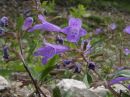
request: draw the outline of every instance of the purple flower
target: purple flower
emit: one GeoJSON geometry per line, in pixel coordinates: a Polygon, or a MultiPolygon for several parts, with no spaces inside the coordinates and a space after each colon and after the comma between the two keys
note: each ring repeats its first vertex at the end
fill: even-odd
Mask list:
{"type": "Polygon", "coordinates": [[[81,71],[81,64],[76,64],[74,68],[74,73],[80,73],[81,71]]]}
{"type": "Polygon", "coordinates": [[[42,56],[43,58],[42,59],[42,63],[45,64],[46,64],[48,60],[54,56],[54,55],[62,53],[68,50],[69,48],[65,46],[61,45],[57,45],[48,43],[45,42],[45,46],[42,47],[38,49],[37,50],[34,54],[34,56],[42,56]]]}
{"type": "Polygon", "coordinates": [[[127,88],[130,90],[130,83],[127,88]]]}
{"type": "Polygon", "coordinates": [[[81,47],[83,51],[88,50],[91,48],[90,41],[90,39],[86,40],[83,40],[81,46],[81,47]]]}
{"type": "Polygon", "coordinates": [[[64,41],[62,37],[58,36],[56,38],[56,44],[60,44],[63,45],[64,41]]]}
{"type": "Polygon", "coordinates": [[[97,28],[94,33],[97,34],[98,34],[102,32],[102,29],[101,28],[97,28]]]}
{"type": "Polygon", "coordinates": [[[0,20],[0,24],[3,28],[3,26],[8,26],[8,18],[5,16],[3,16],[0,20]]]}
{"type": "Polygon", "coordinates": [[[8,59],[9,59],[8,47],[6,46],[4,46],[3,49],[3,58],[7,60],[8,59]]]}
{"type": "Polygon", "coordinates": [[[125,55],[129,55],[130,54],[130,50],[128,48],[124,49],[124,51],[125,55]]]}
{"type": "Polygon", "coordinates": [[[109,29],[111,30],[115,30],[117,27],[118,26],[114,23],[113,23],[109,25],[109,29]]]}
{"type": "Polygon", "coordinates": [[[82,43],[81,47],[84,52],[85,55],[86,53],[86,55],[91,53],[93,49],[92,47],[91,49],[91,45],[90,42],[91,42],[89,38],[88,40],[84,40],[82,43]]]}
{"type": "Polygon", "coordinates": [[[33,22],[33,18],[31,17],[27,17],[24,22],[23,27],[22,25],[22,30],[26,31],[27,30],[32,27],[33,22]]]}
{"type": "Polygon", "coordinates": [[[94,62],[89,62],[88,64],[88,68],[92,70],[95,70],[95,66],[96,66],[94,62]]]}
{"type": "Polygon", "coordinates": [[[130,34],[130,26],[126,26],[124,30],[122,31],[124,32],[130,34]]]}
{"type": "Polygon", "coordinates": [[[118,77],[114,79],[113,78],[110,82],[109,80],[109,85],[111,85],[119,83],[123,81],[130,80],[130,78],[126,77],[118,77]]]}
{"type": "Polygon", "coordinates": [[[73,61],[69,60],[64,60],[63,63],[64,66],[68,65],[73,61]]]}
{"type": "Polygon", "coordinates": [[[69,24],[67,25],[70,25],[66,27],[61,30],[61,32],[62,32],[67,35],[67,40],[70,42],[79,42],[77,41],[81,38],[79,37],[85,36],[87,32],[86,31],[85,29],[81,28],[82,24],[82,21],[78,18],[70,18],[69,20],[69,24]]]}
{"type": "Polygon", "coordinates": [[[61,28],[53,24],[46,21],[42,15],[38,15],[39,20],[43,23],[39,24],[37,24],[32,27],[32,28],[28,30],[28,32],[32,32],[36,30],[48,31],[55,32],[60,32],[61,30],[61,28]]]}

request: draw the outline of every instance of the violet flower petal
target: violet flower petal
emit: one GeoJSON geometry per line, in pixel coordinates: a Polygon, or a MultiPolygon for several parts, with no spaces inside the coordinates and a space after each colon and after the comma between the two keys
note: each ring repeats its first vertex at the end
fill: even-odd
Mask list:
{"type": "Polygon", "coordinates": [[[111,85],[119,83],[122,81],[130,80],[130,78],[126,77],[118,77],[116,78],[111,80],[109,83],[111,85]]]}
{"type": "Polygon", "coordinates": [[[38,14],[38,18],[42,23],[46,22],[45,17],[44,19],[43,15],[40,14],[39,16],[38,14]]]}
{"type": "Polygon", "coordinates": [[[36,30],[40,30],[47,31],[60,32],[61,30],[61,28],[55,25],[48,22],[44,22],[43,24],[37,24],[28,31],[31,32],[32,32],[36,30]]]}
{"type": "Polygon", "coordinates": [[[82,23],[82,21],[78,18],[70,18],[69,21],[69,26],[79,28],[80,30],[82,23]]]}
{"type": "Polygon", "coordinates": [[[86,33],[85,29],[81,28],[82,24],[82,21],[78,18],[70,18],[69,21],[69,26],[66,27],[61,30],[61,32],[64,32],[62,33],[67,34],[67,40],[70,42],[78,42],[78,40],[79,40],[81,36],[85,36],[87,32],[86,33]]]}
{"type": "Polygon", "coordinates": [[[81,28],[79,34],[80,32],[80,36],[84,36],[88,33],[87,32],[85,29],[81,28]]]}
{"type": "Polygon", "coordinates": [[[125,48],[124,51],[125,55],[129,55],[130,54],[130,50],[127,48],[125,48]]]}
{"type": "Polygon", "coordinates": [[[102,29],[101,28],[97,28],[94,33],[97,34],[98,34],[102,32],[102,29]]]}
{"type": "Polygon", "coordinates": [[[130,83],[127,88],[130,90],[130,83]]]}
{"type": "Polygon", "coordinates": [[[63,34],[68,34],[70,30],[71,27],[68,26],[66,27],[62,29],[61,28],[61,32],[65,33],[63,34]]]}
{"type": "Polygon", "coordinates": [[[36,50],[38,51],[34,52],[34,56],[40,56],[49,57],[49,58],[53,57],[56,52],[55,53],[55,49],[49,46],[44,46],[46,47],[42,47],[36,50]]]}
{"type": "Polygon", "coordinates": [[[42,64],[46,64],[48,60],[48,58],[47,57],[43,57],[42,60],[42,64]]]}
{"type": "Polygon", "coordinates": [[[29,28],[28,32],[32,32],[36,30],[40,30],[44,31],[43,26],[42,24],[38,24],[34,25],[30,30],[29,28]]]}
{"type": "Polygon", "coordinates": [[[7,26],[8,24],[8,17],[4,16],[0,19],[0,21],[3,25],[1,26],[7,26]]]}
{"type": "Polygon", "coordinates": [[[32,27],[33,22],[33,18],[31,17],[27,17],[29,18],[26,18],[22,27],[22,31],[23,29],[24,31],[27,30],[31,27],[32,27]]]}
{"type": "Polygon", "coordinates": [[[109,25],[109,27],[111,30],[115,30],[117,27],[118,26],[114,23],[113,23],[109,25]]]}
{"type": "Polygon", "coordinates": [[[124,30],[122,31],[124,32],[130,34],[130,26],[126,26],[124,30]]]}
{"type": "Polygon", "coordinates": [[[69,33],[67,35],[67,40],[70,42],[78,42],[78,41],[80,38],[80,34],[78,29],[70,27],[72,28],[69,29],[69,33]]]}
{"type": "Polygon", "coordinates": [[[45,45],[48,46],[49,46],[55,49],[57,55],[58,54],[64,52],[70,49],[66,46],[60,45],[51,44],[46,42],[45,41],[45,45]]]}
{"type": "Polygon", "coordinates": [[[56,54],[62,53],[68,50],[69,48],[65,46],[52,44],[48,43],[45,41],[44,45],[45,43],[45,46],[38,49],[36,50],[38,51],[34,52],[34,56],[43,56],[42,61],[43,64],[46,64],[48,60],[54,56],[56,54]]]}

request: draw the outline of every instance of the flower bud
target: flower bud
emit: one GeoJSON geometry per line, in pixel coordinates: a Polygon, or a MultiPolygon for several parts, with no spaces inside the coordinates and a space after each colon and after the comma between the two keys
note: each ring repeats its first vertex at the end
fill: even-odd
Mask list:
{"type": "Polygon", "coordinates": [[[90,62],[89,64],[88,62],[88,68],[92,70],[95,70],[95,63],[94,62],[90,62]]]}

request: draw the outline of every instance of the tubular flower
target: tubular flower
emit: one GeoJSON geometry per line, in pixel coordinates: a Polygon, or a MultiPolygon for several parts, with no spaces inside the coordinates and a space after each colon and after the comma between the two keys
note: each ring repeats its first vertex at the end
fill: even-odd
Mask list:
{"type": "Polygon", "coordinates": [[[108,26],[110,30],[115,30],[117,27],[118,26],[114,23],[113,23],[108,26]]]}
{"type": "Polygon", "coordinates": [[[94,62],[89,62],[88,65],[88,69],[95,70],[96,65],[95,64],[94,62]]]}
{"type": "Polygon", "coordinates": [[[74,68],[74,73],[80,73],[81,71],[81,64],[76,64],[74,68]]]}
{"type": "Polygon", "coordinates": [[[114,79],[113,78],[110,82],[109,80],[109,85],[118,84],[116,83],[121,83],[123,81],[130,80],[130,78],[126,77],[118,77],[114,79]]]}
{"type": "Polygon", "coordinates": [[[55,32],[60,32],[61,30],[61,28],[56,25],[53,24],[46,21],[42,15],[38,15],[38,18],[41,22],[41,24],[37,24],[32,27],[32,28],[28,30],[28,32],[32,32],[36,30],[48,31],[55,32]]]}
{"type": "Polygon", "coordinates": [[[104,31],[100,28],[96,28],[96,30],[94,32],[96,35],[104,31]]]}
{"type": "Polygon", "coordinates": [[[27,30],[32,27],[33,22],[33,18],[31,17],[27,17],[24,22],[23,27],[22,25],[22,30],[25,30],[23,31],[27,30]]]}
{"type": "Polygon", "coordinates": [[[3,58],[5,59],[9,59],[8,47],[6,46],[4,46],[3,49],[3,58]]]}
{"type": "Polygon", "coordinates": [[[0,25],[3,27],[8,26],[8,18],[5,16],[3,16],[0,20],[0,25]]]}
{"type": "Polygon", "coordinates": [[[122,31],[124,32],[130,34],[130,26],[126,26],[124,30],[122,31]]]}
{"type": "Polygon", "coordinates": [[[125,55],[129,55],[130,54],[130,50],[128,48],[124,49],[124,51],[125,55]]]}
{"type": "Polygon", "coordinates": [[[61,32],[62,32],[67,35],[67,40],[70,42],[78,42],[80,38],[80,37],[85,36],[87,32],[86,31],[85,29],[81,28],[82,24],[82,21],[78,18],[71,18],[70,17],[68,26],[62,29],[61,32]]]}
{"type": "Polygon", "coordinates": [[[48,60],[54,56],[54,55],[62,53],[68,50],[69,48],[65,46],[61,45],[58,45],[47,43],[44,44],[46,45],[38,49],[37,50],[34,54],[34,56],[42,56],[42,63],[45,64],[46,64],[48,60]]]}

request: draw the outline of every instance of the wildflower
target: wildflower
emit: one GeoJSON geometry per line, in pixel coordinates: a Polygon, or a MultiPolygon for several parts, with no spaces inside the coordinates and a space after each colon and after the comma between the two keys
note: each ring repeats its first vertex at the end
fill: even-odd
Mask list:
{"type": "Polygon", "coordinates": [[[124,32],[130,34],[130,26],[126,26],[124,30],[122,31],[124,32]]]}
{"type": "Polygon", "coordinates": [[[69,20],[69,24],[67,25],[70,25],[66,27],[61,30],[61,32],[62,32],[67,35],[67,40],[70,42],[78,42],[80,38],[80,37],[85,36],[87,32],[86,31],[85,29],[81,28],[82,24],[82,21],[78,18],[70,18],[69,20]]]}
{"type": "Polygon", "coordinates": [[[58,36],[56,38],[56,43],[59,44],[63,45],[64,40],[63,39],[62,37],[58,36]]]}
{"type": "Polygon", "coordinates": [[[0,26],[3,27],[8,26],[8,18],[4,16],[0,19],[0,26]]]}
{"type": "Polygon", "coordinates": [[[127,88],[130,90],[130,83],[127,88]]]}
{"type": "Polygon", "coordinates": [[[115,84],[120,83],[123,81],[130,80],[130,78],[128,77],[118,77],[109,81],[109,85],[111,85],[115,84]]]}
{"type": "Polygon", "coordinates": [[[125,48],[124,51],[125,55],[129,55],[130,54],[130,50],[127,48],[125,48]]]}
{"type": "Polygon", "coordinates": [[[69,65],[71,62],[71,60],[64,60],[63,63],[64,66],[69,65]]]}
{"type": "Polygon", "coordinates": [[[115,30],[117,27],[118,26],[114,23],[113,23],[108,26],[110,30],[115,30]]]}
{"type": "Polygon", "coordinates": [[[3,58],[7,60],[9,59],[8,47],[6,46],[4,46],[3,49],[3,58]]]}
{"type": "Polygon", "coordinates": [[[53,24],[46,21],[42,15],[38,15],[38,17],[41,22],[41,24],[37,24],[32,27],[32,28],[28,30],[28,32],[32,32],[36,30],[48,31],[55,32],[60,32],[61,30],[61,28],[56,25],[53,24]]]}
{"type": "Polygon", "coordinates": [[[101,28],[97,28],[94,33],[97,34],[98,34],[102,32],[102,29],[101,28]]]}
{"type": "Polygon", "coordinates": [[[80,73],[81,71],[81,64],[76,64],[74,69],[74,73],[80,73]]]}
{"type": "Polygon", "coordinates": [[[81,46],[82,50],[85,51],[90,49],[91,47],[90,43],[90,39],[86,40],[83,40],[81,46]]]}
{"type": "Polygon", "coordinates": [[[91,53],[93,49],[91,46],[90,41],[91,43],[90,39],[86,40],[83,40],[82,43],[81,48],[84,52],[85,55],[86,53],[86,55],[91,53]]]}
{"type": "Polygon", "coordinates": [[[88,68],[92,70],[95,70],[95,63],[93,62],[89,62],[88,64],[88,68]]]}
{"type": "Polygon", "coordinates": [[[62,53],[68,50],[69,48],[65,46],[61,45],[58,45],[47,43],[44,44],[46,45],[38,49],[37,50],[34,54],[34,56],[42,56],[42,63],[45,64],[46,64],[48,60],[54,56],[54,55],[62,53]]]}
{"type": "Polygon", "coordinates": [[[22,30],[25,30],[23,31],[27,30],[32,27],[33,22],[33,18],[31,17],[27,17],[24,22],[23,27],[22,25],[22,30]]]}

